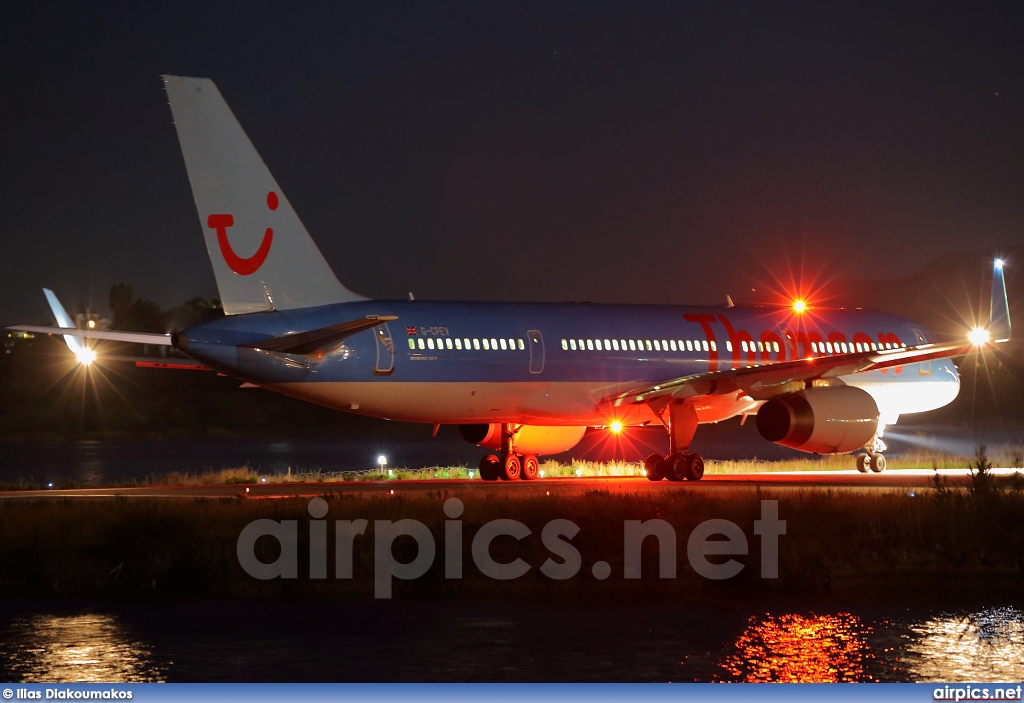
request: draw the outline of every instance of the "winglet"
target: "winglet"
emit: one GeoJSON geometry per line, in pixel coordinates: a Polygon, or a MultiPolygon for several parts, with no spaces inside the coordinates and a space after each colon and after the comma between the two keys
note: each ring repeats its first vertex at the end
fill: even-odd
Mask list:
{"type": "MultiPolygon", "coordinates": [[[[43,291],[59,327],[76,329],[76,326],[51,289],[44,288],[43,291]]],[[[70,335],[63,335],[65,341],[70,350],[77,356],[90,353],[83,343],[82,338],[70,335]]]]}
{"type": "Polygon", "coordinates": [[[993,271],[991,295],[989,334],[995,342],[1005,342],[1011,339],[1011,323],[1003,269],[1005,264],[1004,259],[996,258],[993,263],[993,271]]]}

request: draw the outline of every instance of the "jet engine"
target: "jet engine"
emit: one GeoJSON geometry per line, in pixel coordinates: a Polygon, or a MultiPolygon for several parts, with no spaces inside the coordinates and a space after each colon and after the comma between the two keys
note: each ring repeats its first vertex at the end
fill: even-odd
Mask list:
{"type": "MultiPolygon", "coordinates": [[[[566,451],[580,442],[587,427],[569,426],[537,426],[523,425],[516,431],[513,443],[516,452],[526,455],[551,455],[566,451]]],[[[469,442],[494,449],[501,450],[501,423],[467,424],[459,425],[460,434],[469,442]]]]}
{"type": "Polygon", "coordinates": [[[874,436],[878,427],[879,411],[873,398],[864,390],[847,386],[812,388],[771,398],[759,410],[756,417],[758,432],[767,440],[803,451],[824,454],[852,452],[866,445],[874,436]]]}

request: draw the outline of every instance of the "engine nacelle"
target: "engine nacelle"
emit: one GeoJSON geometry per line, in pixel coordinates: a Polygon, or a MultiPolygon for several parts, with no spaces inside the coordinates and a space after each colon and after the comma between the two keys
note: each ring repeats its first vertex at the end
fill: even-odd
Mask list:
{"type": "Polygon", "coordinates": [[[866,445],[874,436],[878,427],[879,411],[873,398],[862,389],[846,386],[812,388],[771,398],[758,410],[756,422],[759,433],[767,440],[803,451],[824,454],[852,452],[866,445]]]}
{"type": "MultiPolygon", "coordinates": [[[[567,426],[535,426],[525,425],[520,426],[514,437],[513,446],[518,453],[526,455],[551,455],[566,451],[580,442],[587,427],[567,426]]],[[[464,439],[472,443],[495,449],[501,450],[501,423],[469,424],[459,425],[459,429],[464,439]]]]}

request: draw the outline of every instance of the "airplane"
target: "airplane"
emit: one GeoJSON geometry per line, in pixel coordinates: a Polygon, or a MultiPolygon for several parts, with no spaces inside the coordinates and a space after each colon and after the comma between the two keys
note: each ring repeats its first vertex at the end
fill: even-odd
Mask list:
{"type": "Polygon", "coordinates": [[[885,470],[883,431],[902,415],[935,409],[954,401],[961,383],[953,358],[1010,339],[1010,323],[1002,260],[994,260],[989,325],[972,329],[965,339],[940,344],[920,325],[895,315],[857,310],[819,309],[799,300],[788,307],[624,305],[573,303],[508,303],[371,300],[349,290],[338,280],[213,82],[207,78],[162,77],[226,316],[166,335],[76,328],[51,291],[46,290],[58,327],[14,326],[12,330],[62,335],[81,362],[90,363],[96,354],[83,340],[94,339],[162,345],[178,350],[185,358],[147,363],[152,366],[205,368],[278,393],[344,411],[405,422],[456,425],[467,441],[499,452],[485,455],[478,466],[483,480],[534,480],[540,472],[537,456],[564,452],[577,444],[589,426],[611,429],[660,423],[669,435],[669,453],[647,456],[643,471],[651,481],[697,481],[704,475],[704,458],[689,449],[699,425],[754,415],[759,433],[770,442],[816,454],[853,453],[860,472],[885,470]]]}

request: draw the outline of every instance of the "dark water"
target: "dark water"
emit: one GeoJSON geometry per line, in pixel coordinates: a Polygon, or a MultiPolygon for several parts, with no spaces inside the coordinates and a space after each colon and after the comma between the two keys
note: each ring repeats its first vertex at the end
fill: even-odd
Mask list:
{"type": "MultiPolygon", "coordinates": [[[[247,466],[260,473],[271,474],[292,471],[353,471],[373,469],[378,456],[385,455],[391,467],[475,466],[488,450],[464,442],[453,427],[444,427],[436,438],[430,436],[430,428],[409,425],[413,429],[403,434],[369,437],[281,439],[182,439],[157,441],[129,440],[0,444],[0,482],[31,480],[35,482],[89,486],[175,472],[195,473],[247,466]]],[[[925,450],[972,456],[980,441],[991,447],[1024,443],[1024,431],[1001,429],[980,434],[961,427],[935,427],[905,423],[890,429],[886,436],[891,454],[925,450]]],[[[700,427],[693,449],[711,460],[805,458],[809,455],[766,442],[757,433],[752,420],[741,427],[736,420],[700,427]]],[[[568,463],[572,459],[641,461],[649,452],[667,450],[666,434],[662,428],[630,428],[627,436],[610,443],[607,431],[592,431],[571,451],[551,458],[568,463]]]]}
{"type": "Polygon", "coordinates": [[[1019,681],[1024,679],[1024,610],[1018,605],[932,607],[823,604],[779,605],[767,608],[741,602],[713,605],[536,603],[511,605],[497,602],[448,602],[302,603],[172,603],[141,606],[58,608],[44,604],[0,607],[0,680],[15,681],[928,681],[1019,681]]]}

